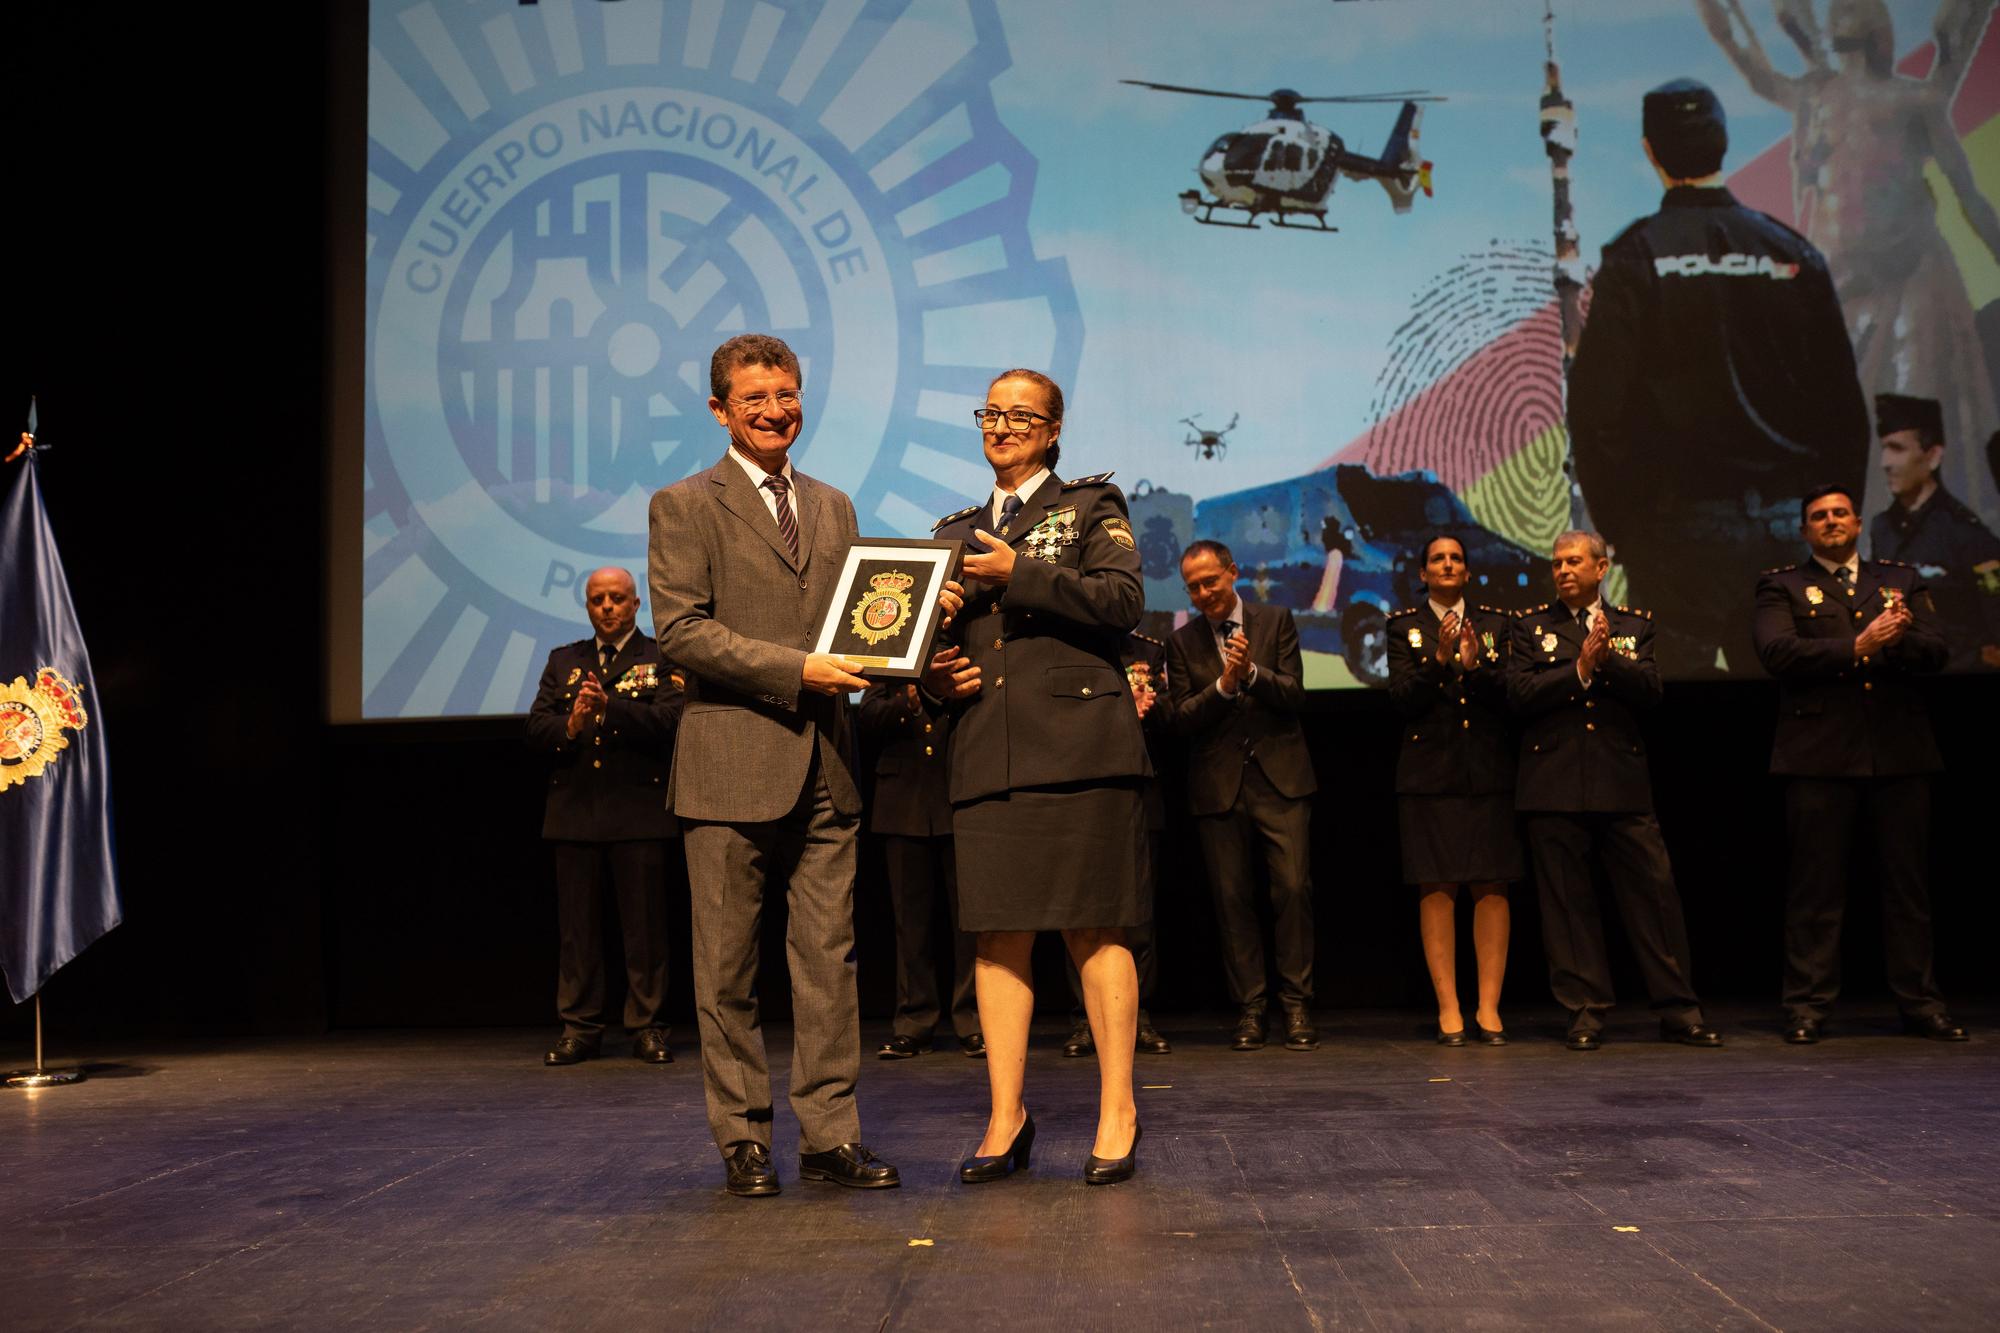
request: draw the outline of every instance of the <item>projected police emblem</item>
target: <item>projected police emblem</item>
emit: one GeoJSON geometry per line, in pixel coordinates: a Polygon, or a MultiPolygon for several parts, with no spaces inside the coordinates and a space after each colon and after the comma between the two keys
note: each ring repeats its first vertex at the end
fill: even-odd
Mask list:
{"type": "Polygon", "coordinates": [[[1008,65],[992,0],[959,7],[964,33],[911,11],[893,22],[858,21],[851,7],[621,4],[376,4],[371,7],[366,449],[362,692],[367,717],[524,711],[549,648],[577,637],[583,580],[602,564],[643,570],[650,493],[715,462],[725,443],[707,407],[709,353],[734,332],[770,331],[800,355],[808,412],[793,455],[801,467],[853,495],[864,533],[919,536],[960,498],[946,451],[974,447],[921,402],[923,394],[977,395],[992,368],[968,364],[969,332],[988,325],[987,355],[1041,356],[1059,378],[1074,371],[1082,328],[1065,266],[1034,260],[1026,229],[1034,160],[999,124],[986,81],[1008,65]],[[995,323],[1040,330],[1040,348],[992,335],[995,323]]]}

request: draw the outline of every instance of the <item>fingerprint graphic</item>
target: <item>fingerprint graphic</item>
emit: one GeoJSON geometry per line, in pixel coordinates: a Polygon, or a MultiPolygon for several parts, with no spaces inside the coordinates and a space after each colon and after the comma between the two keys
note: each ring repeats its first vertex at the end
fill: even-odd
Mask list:
{"type": "Polygon", "coordinates": [[[1482,524],[1533,549],[1546,549],[1547,541],[1568,524],[1568,505],[1561,465],[1566,439],[1563,411],[1560,321],[1551,282],[1552,254],[1544,244],[1495,241],[1485,250],[1468,253],[1433,278],[1413,299],[1410,316],[1395,333],[1369,409],[1370,425],[1357,456],[1378,474],[1428,469],[1465,499],[1482,524]]]}

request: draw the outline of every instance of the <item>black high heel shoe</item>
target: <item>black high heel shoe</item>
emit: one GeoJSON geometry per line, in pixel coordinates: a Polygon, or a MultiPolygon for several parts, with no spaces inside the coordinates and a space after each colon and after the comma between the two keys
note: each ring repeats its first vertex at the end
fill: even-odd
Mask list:
{"type": "Polygon", "coordinates": [[[1478,1043],[1489,1046],[1501,1046],[1507,1044],[1507,1037],[1503,1028],[1487,1029],[1476,1022],[1473,1025],[1474,1038],[1478,1043]]]}
{"type": "Polygon", "coordinates": [[[1005,1178],[1018,1169],[1026,1169],[1030,1161],[1030,1154],[1035,1134],[1035,1126],[1030,1112],[1007,1151],[996,1156],[972,1156],[962,1162],[959,1172],[960,1182],[968,1184],[987,1183],[1005,1178]]]}
{"type": "Polygon", "coordinates": [[[1094,1154],[1088,1155],[1083,1174],[1085,1183],[1091,1185],[1105,1185],[1123,1182],[1131,1178],[1136,1170],[1136,1150],[1143,1133],[1143,1127],[1135,1122],[1135,1131],[1131,1147],[1127,1154],[1117,1159],[1100,1158],[1094,1154]]]}

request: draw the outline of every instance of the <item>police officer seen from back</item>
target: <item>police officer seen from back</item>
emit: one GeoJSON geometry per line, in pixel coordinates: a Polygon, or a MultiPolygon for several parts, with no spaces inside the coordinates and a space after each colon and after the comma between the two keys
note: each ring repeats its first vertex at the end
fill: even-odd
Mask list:
{"type": "Polygon", "coordinates": [[[1660,704],[1662,688],[1650,613],[1605,605],[1599,591],[1609,565],[1603,540],[1595,533],[1569,531],[1556,537],[1551,563],[1559,600],[1517,615],[1506,676],[1508,702],[1524,727],[1519,746],[1516,807],[1524,817],[1539,897],[1552,992],[1570,1014],[1567,1044],[1574,1051],[1598,1050],[1605,1016],[1614,999],[1592,868],[1603,866],[1665,1040],[1698,1047],[1720,1047],[1720,1033],[1706,1025],[1691,983],[1687,934],[1666,848],[1655,816],[1640,717],[1660,704]]]}
{"type": "Polygon", "coordinates": [[[666,784],[683,697],[654,640],[634,627],[639,595],[629,572],[607,567],[589,575],[584,592],[594,636],[552,650],[526,723],[529,746],[552,760],[542,837],[552,844],[556,878],[559,955],[557,1001],[564,1032],[544,1058],[547,1065],[571,1065],[597,1055],[606,1023],[602,908],[608,887],[616,899],[627,977],[624,1024],[634,1035],[633,1055],[654,1064],[671,1062],[666,1015],[668,867],[678,824],[665,807],[666,784]]]}
{"type": "Polygon", "coordinates": [[[1824,485],[1809,492],[1799,508],[1810,559],[1765,573],[1756,586],[1755,635],[1762,662],[1781,685],[1770,771],[1783,778],[1791,851],[1786,908],[1784,996],[1787,1042],[1813,1044],[1839,988],[1840,932],[1857,825],[1866,828],[1879,870],[1887,979],[1910,1033],[1938,1040],[1965,1040],[1965,1032],[1949,1015],[1933,974],[1928,885],[1929,777],[1942,766],[1917,678],[1941,669],[1948,655],[1927,588],[1916,570],[1904,564],[1858,559],[1859,520],[1850,491],[1824,485]]]}
{"type": "Polygon", "coordinates": [[[1871,557],[1911,565],[1927,585],[1937,607],[1937,625],[1949,648],[1948,670],[1965,671],[2000,669],[2000,541],[1968,506],[1942,488],[1938,473],[1946,448],[1941,404],[1937,400],[1884,393],[1875,398],[1877,430],[1881,447],[1881,465],[1893,497],[1889,506],[1870,520],[1868,531],[1871,557]]]}
{"type": "Polygon", "coordinates": [[[1796,495],[1827,476],[1860,476],[1867,463],[1870,424],[1852,349],[1824,257],[1790,227],[1738,203],[1720,181],[1728,134],[1723,109],[1710,88],[1679,78],[1645,94],[1643,148],[1667,188],[1660,211],[1633,224],[1605,247],[1570,380],[1568,414],[1576,472],[1590,515],[1630,577],[1630,595],[1659,614],[1662,663],[1669,672],[1713,669],[1718,647],[1733,672],[1748,672],[1753,649],[1743,619],[1715,589],[1792,558],[1796,495]]]}

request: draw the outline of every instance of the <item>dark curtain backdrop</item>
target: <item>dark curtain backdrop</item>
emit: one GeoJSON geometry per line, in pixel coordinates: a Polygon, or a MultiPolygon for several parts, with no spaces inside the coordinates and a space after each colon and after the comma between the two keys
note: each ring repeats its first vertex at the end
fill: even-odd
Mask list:
{"type": "MultiPolygon", "coordinates": [[[[111,42],[89,6],[11,20],[12,101],[28,150],[11,177],[5,382],[9,414],[40,394],[44,489],[115,738],[112,772],[127,923],[54,978],[46,992],[52,1038],[148,1033],[212,1034],[394,1024],[533,1024],[550,1020],[554,957],[553,894],[538,831],[540,782],[512,721],[332,729],[323,723],[326,516],[332,354],[329,293],[360,276],[329,271],[329,221],[357,222],[359,181],[336,179],[331,163],[355,161],[364,48],[362,5],[260,9],[262,60],[200,29],[202,9],[125,7],[111,42]]],[[[1705,995],[1775,1000],[1783,854],[1777,794],[1762,772],[1775,701],[1766,684],[1672,686],[1655,729],[1654,770],[1705,995]]],[[[1315,832],[1322,1006],[1429,1005],[1409,891],[1398,884],[1390,777],[1397,727],[1381,695],[1320,696],[1307,723],[1324,790],[1315,832]]],[[[1941,979],[1955,998],[1992,993],[1995,875],[1975,858],[1991,841],[2000,696],[1990,680],[1939,681],[1935,711],[1952,770],[1937,798],[1935,896],[1941,979]]],[[[1163,1011],[1225,1003],[1191,830],[1175,828],[1160,900],[1163,1011]]],[[[885,1017],[892,981],[885,884],[871,850],[857,898],[864,1010],[885,1017]]],[[[1519,894],[1509,996],[1514,1007],[1547,1005],[1535,910],[1519,894]]],[[[1848,931],[1849,993],[1881,992],[1871,897],[1858,893],[1848,931]]],[[[676,933],[675,1010],[689,1014],[685,924],[676,933]]],[[[1041,957],[1049,1010],[1066,1008],[1052,944],[1041,957]]],[[[29,1025],[26,1008],[0,1011],[0,1034],[13,1044],[29,1025]]],[[[778,1013],[787,1001],[780,968],[765,990],[778,1013]]]]}

